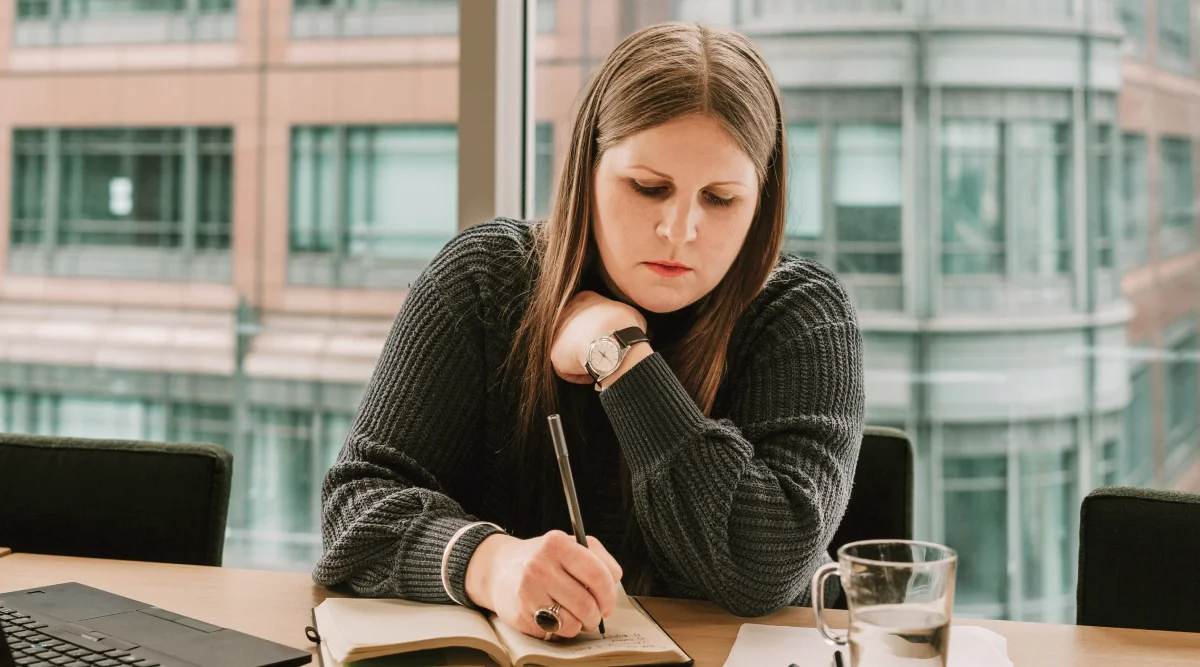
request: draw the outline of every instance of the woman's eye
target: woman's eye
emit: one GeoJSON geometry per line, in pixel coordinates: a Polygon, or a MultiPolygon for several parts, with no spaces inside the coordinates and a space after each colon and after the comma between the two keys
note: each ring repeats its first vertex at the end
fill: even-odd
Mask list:
{"type": "Polygon", "coordinates": [[[709,202],[717,206],[726,207],[730,206],[733,202],[733,198],[722,198],[710,193],[706,193],[705,195],[709,202]]]}
{"type": "Polygon", "coordinates": [[[664,195],[668,190],[667,186],[645,186],[635,180],[634,179],[631,183],[634,190],[643,195],[649,197],[658,198],[664,195]]]}

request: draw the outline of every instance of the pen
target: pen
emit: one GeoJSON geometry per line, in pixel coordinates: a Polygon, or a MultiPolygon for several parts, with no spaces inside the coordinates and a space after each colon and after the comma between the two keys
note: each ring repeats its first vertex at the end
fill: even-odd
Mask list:
{"type": "MultiPolygon", "coordinates": [[[[588,547],[580,508],[571,471],[567,447],[560,417],[557,413],[548,417],[552,439],[558,463],[575,538],[580,545],[588,547]]],[[[600,635],[605,635],[604,622],[601,618],[598,628],[600,635]]]]}

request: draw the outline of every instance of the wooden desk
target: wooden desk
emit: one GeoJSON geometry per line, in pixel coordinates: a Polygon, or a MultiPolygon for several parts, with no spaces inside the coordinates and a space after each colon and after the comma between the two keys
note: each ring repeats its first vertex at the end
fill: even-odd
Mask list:
{"type": "MultiPolygon", "coordinates": [[[[76,581],[304,650],[313,650],[302,631],[310,621],[310,608],[334,594],[313,584],[308,574],[273,572],[17,554],[0,559],[0,592],[71,581],[76,581]]],[[[1011,661],[1019,667],[1122,667],[1126,666],[1183,667],[1200,665],[1200,634],[1155,632],[1008,622],[962,620],[955,623],[988,627],[1007,637],[1011,661]]],[[[712,604],[677,600],[642,598],[643,604],[675,640],[696,660],[696,667],[722,667],[742,623],[750,620],[731,616],[712,604]]],[[[812,627],[811,610],[790,608],[751,622],[812,627]]]]}

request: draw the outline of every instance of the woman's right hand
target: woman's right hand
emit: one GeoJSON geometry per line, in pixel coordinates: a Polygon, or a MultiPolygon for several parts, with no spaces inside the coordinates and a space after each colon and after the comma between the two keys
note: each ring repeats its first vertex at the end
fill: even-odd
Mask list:
{"type": "Polygon", "coordinates": [[[466,592],[474,603],[495,612],[502,621],[524,633],[540,639],[546,634],[535,622],[535,611],[558,603],[561,627],[557,635],[564,638],[574,637],[583,629],[594,630],[601,620],[613,612],[622,571],[618,563],[596,539],[588,537],[589,548],[582,547],[571,535],[555,530],[540,537],[524,540],[502,534],[494,534],[484,539],[473,554],[466,571],[466,592]]]}

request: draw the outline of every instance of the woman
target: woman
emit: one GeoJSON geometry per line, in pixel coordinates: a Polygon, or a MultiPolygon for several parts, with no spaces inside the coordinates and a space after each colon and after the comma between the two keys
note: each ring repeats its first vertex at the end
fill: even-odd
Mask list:
{"type": "Polygon", "coordinates": [[[630,593],[716,600],[737,615],[757,615],[807,600],[808,577],[821,562],[847,504],[861,434],[863,407],[861,343],[851,304],[831,273],[811,260],[779,257],[785,227],[786,145],[779,95],[767,65],[748,39],[735,33],[691,24],[662,24],[639,31],[618,45],[591,83],[580,105],[552,216],[537,224],[500,219],[470,228],[448,244],[414,284],[389,337],[343,451],[323,486],[325,551],[313,574],[321,585],[344,584],[360,595],[460,604],[494,610],[502,620],[532,636],[551,638],[534,616],[548,608],[556,612],[563,638],[594,627],[613,610],[619,580],[630,593]],[[575,544],[545,419],[555,411],[562,414],[591,548],[575,544]]]}

